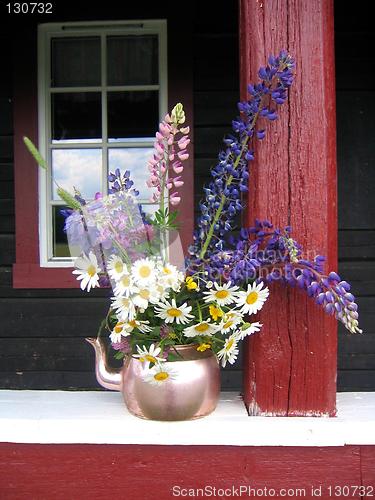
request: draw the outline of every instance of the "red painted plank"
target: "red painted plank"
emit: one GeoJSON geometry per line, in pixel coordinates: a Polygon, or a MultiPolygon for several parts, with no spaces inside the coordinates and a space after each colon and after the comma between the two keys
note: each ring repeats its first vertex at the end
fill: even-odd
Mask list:
{"type": "Polygon", "coordinates": [[[22,39],[14,38],[15,47],[14,54],[15,60],[23,60],[25,64],[15,64],[14,87],[14,159],[15,193],[16,239],[16,262],[39,263],[38,231],[38,168],[23,143],[23,136],[28,136],[36,145],[38,141],[37,118],[37,87],[36,62],[37,58],[36,33],[25,30],[22,39]]]}
{"type": "MultiPolygon", "coordinates": [[[[286,47],[297,60],[296,80],[291,90],[289,108],[284,104],[279,121],[268,128],[269,134],[257,149],[257,161],[252,167],[248,217],[250,225],[254,218],[269,219],[277,226],[292,225],[294,237],[308,249],[308,258],[320,253],[328,256],[328,268],[335,270],[337,263],[336,174],[333,27],[333,6],[331,0],[296,0],[259,2],[255,0],[242,0],[240,4],[241,74],[242,98],[246,98],[246,83],[256,80],[258,67],[265,64],[268,55],[286,47]]],[[[272,285],[272,294],[260,317],[264,326],[261,334],[250,338],[245,353],[244,398],[251,414],[280,415],[334,415],[336,391],[336,324],[299,290],[288,290],[284,287],[272,285]]]]}
{"type": "Polygon", "coordinates": [[[361,467],[362,483],[365,487],[365,491],[368,495],[368,498],[375,497],[375,446],[361,446],[360,450],[361,460],[361,467]],[[372,495],[369,494],[372,493],[372,495]]]}
{"type": "MultiPolygon", "coordinates": [[[[298,497],[311,498],[311,488],[322,491],[321,498],[329,498],[328,486],[356,486],[361,484],[359,448],[354,446],[321,448],[287,447],[235,447],[213,446],[151,446],[129,445],[27,445],[2,443],[0,447],[0,499],[5,500],[19,500],[34,499],[43,500],[108,499],[118,495],[118,499],[141,500],[161,500],[173,498],[173,486],[175,493],[208,486],[220,489],[238,490],[242,485],[260,491],[243,497],[259,498],[268,496],[290,498],[294,495],[283,495],[280,489],[305,492],[298,497]],[[275,490],[275,494],[264,495],[265,490],[275,490]]],[[[342,495],[334,498],[348,498],[342,495]]],[[[358,494],[349,498],[359,498],[358,494]]]]}

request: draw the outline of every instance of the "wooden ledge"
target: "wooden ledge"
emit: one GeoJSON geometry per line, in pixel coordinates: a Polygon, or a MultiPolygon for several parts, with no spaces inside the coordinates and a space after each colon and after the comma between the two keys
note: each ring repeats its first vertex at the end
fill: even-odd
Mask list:
{"type": "Polygon", "coordinates": [[[0,394],[0,442],[54,444],[82,443],[93,444],[203,445],[264,446],[320,446],[375,445],[375,393],[337,393],[338,416],[334,418],[316,417],[248,417],[242,400],[238,393],[222,392],[218,407],[214,413],[207,417],[195,421],[175,422],[158,422],[139,419],[129,414],[123,403],[121,394],[116,392],[23,391],[2,390],[0,394]]]}

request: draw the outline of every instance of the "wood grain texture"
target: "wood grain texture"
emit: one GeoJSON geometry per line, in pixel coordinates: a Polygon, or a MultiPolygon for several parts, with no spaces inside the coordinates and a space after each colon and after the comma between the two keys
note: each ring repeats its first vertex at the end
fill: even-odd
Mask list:
{"type": "MultiPolygon", "coordinates": [[[[293,0],[259,2],[255,0],[242,0],[241,5],[241,81],[242,97],[246,98],[246,84],[256,79],[258,67],[265,64],[268,55],[286,47],[297,61],[296,79],[290,92],[289,109],[285,106],[277,123],[268,127],[268,137],[257,148],[257,162],[252,166],[249,208],[249,224],[254,218],[269,219],[276,226],[292,225],[294,237],[309,251],[309,257],[320,253],[328,256],[328,265],[332,270],[337,268],[336,241],[337,224],[336,205],[335,120],[333,30],[333,3],[328,0],[297,1],[293,0]]],[[[244,393],[250,414],[277,415],[334,415],[336,386],[336,324],[298,290],[289,290],[273,285],[271,298],[261,314],[262,334],[251,338],[248,344],[244,393]]]]}
{"type": "MultiPolygon", "coordinates": [[[[361,465],[362,481],[365,486],[370,486],[375,489],[375,446],[360,446],[361,465]]],[[[375,491],[373,495],[375,497],[375,491]]]]}
{"type": "MultiPolygon", "coordinates": [[[[327,487],[334,485],[361,485],[360,450],[357,446],[322,448],[288,447],[242,447],[208,446],[94,445],[27,445],[2,443],[0,447],[0,495],[3,500],[24,500],[28,499],[49,500],[104,499],[113,498],[143,500],[162,500],[172,498],[172,489],[174,485],[184,488],[204,488],[207,484],[220,488],[237,488],[242,485],[263,489],[300,488],[305,490],[304,498],[311,498],[311,487],[322,487],[322,492],[327,493],[327,487]]],[[[263,495],[251,496],[259,499],[263,495]]],[[[322,498],[329,498],[326,493],[322,498]]],[[[370,450],[366,456],[374,452],[370,450]]],[[[356,495],[350,498],[360,498],[356,495]]]]}

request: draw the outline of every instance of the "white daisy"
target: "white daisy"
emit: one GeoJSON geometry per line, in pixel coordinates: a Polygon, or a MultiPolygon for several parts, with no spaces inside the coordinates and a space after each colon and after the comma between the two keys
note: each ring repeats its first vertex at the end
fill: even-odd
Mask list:
{"type": "Polygon", "coordinates": [[[235,329],[238,324],[238,323],[242,321],[242,315],[235,311],[231,311],[227,313],[226,313],[221,322],[219,326],[221,333],[225,334],[234,329],[235,329]]]}
{"type": "Polygon", "coordinates": [[[139,259],[133,263],[131,271],[132,276],[137,285],[144,287],[156,280],[155,263],[154,261],[148,258],[143,259],[139,259]]]}
{"type": "Polygon", "coordinates": [[[199,323],[184,329],[183,333],[185,337],[193,337],[201,335],[202,336],[210,336],[217,332],[219,328],[219,325],[213,324],[210,323],[210,319],[206,320],[208,321],[203,321],[199,323]]]}
{"type": "Polygon", "coordinates": [[[236,337],[237,335],[238,340],[242,340],[247,336],[251,335],[259,331],[263,325],[258,322],[254,322],[254,323],[247,324],[248,326],[243,329],[238,329],[236,337]]]}
{"type": "Polygon", "coordinates": [[[268,287],[262,288],[264,284],[261,282],[257,285],[254,281],[253,285],[249,284],[247,291],[242,291],[238,292],[238,306],[241,307],[240,311],[244,314],[253,314],[260,310],[263,306],[266,300],[269,295],[269,291],[268,287]]]}
{"type": "Polygon", "coordinates": [[[227,360],[231,364],[233,364],[237,358],[239,351],[238,346],[237,348],[238,342],[237,337],[233,334],[225,340],[224,346],[217,354],[218,359],[221,360],[222,367],[226,367],[227,360]]]}
{"type": "Polygon", "coordinates": [[[132,278],[128,272],[124,271],[122,275],[116,281],[116,285],[114,289],[114,294],[118,296],[124,296],[129,297],[136,289],[132,278]]]}
{"type": "Polygon", "coordinates": [[[184,280],[184,275],[182,272],[178,271],[177,267],[168,263],[164,265],[161,265],[159,269],[160,275],[160,280],[164,287],[169,287],[176,291],[180,289],[181,285],[184,280]]]}
{"type": "Polygon", "coordinates": [[[90,252],[88,258],[84,253],[83,256],[76,259],[74,264],[77,269],[71,273],[78,275],[76,279],[81,281],[80,286],[83,291],[87,286],[87,292],[89,292],[91,288],[99,287],[99,278],[98,274],[101,270],[98,266],[97,259],[94,253],[90,252]]]}
{"type": "Polygon", "coordinates": [[[112,304],[112,309],[114,309],[118,317],[122,321],[130,321],[135,319],[136,315],[135,305],[131,298],[123,296],[116,296],[111,298],[112,304]]]}
{"type": "Polygon", "coordinates": [[[147,287],[143,287],[135,288],[135,292],[132,298],[135,305],[142,309],[147,309],[149,302],[156,304],[160,299],[160,295],[157,290],[156,286],[149,286],[147,287]]]}
{"type": "Polygon", "coordinates": [[[130,334],[134,329],[138,329],[141,333],[146,333],[151,331],[153,329],[149,326],[149,321],[145,320],[140,320],[132,319],[134,320],[127,321],[124,326],[124,330],[130,334]]]}
{"type": "Polygon", "coordinates": [[[169,294],[169,290],[167,286],[166,288],[163,283],[159,281],[155,284],[155,289],[159,296],[159,300],[158,302],[164,301],[168,298],[169,294]]]}
{"type": "Polygon", "coordinates": [[[171,323],[175,322],[178,324],[185,324],[195,317],[188,313],[192,310],[192,306],[188,306],[186,302],[177,308],[175,299],[172,299],[171,302],[166,301],[158,303],[155,307],[156,316],[160,317],[160,318],[165,320],[166,323],[171,323]]]}
{"type": "Polygon", "coordinates": [[[117,343],[121,342],[121,338],[124,336],[125,337],[130,335],[130,333],[126,332],[124,328],[125,327],[125,323],[121,321],[118,321],[114,327],[110,335],[109,334],[110,339],[113,343],[117,343]]]}
{"type": "Polygon", "coordinates": [[[153,385],[160,386],[164,383],[169,380],[175,380],[178,375],[176,371],[167,363],[163,363],[161,364],[157,364],[149,370],[146,373],[144,377],[144,381],[149,383],[153,385]]]}
{"type": "Polygon", "coordinates": [[[207,296],[203,299],[206,303],[215,302],[220,305],[227,305],[232,303],[236,300],[238,287],[236,286],[230,287],[231,282],[225,283],[223,285],[219,285],[215,281],[213,288],[206,292],[202,294],[207,296]]]}
{"type": "Polygon", "coordinates": [[[109,260],[107,264],[107,268],[108,274],[111,278],[117,281],[118,280],[122,277],[124,273],[128,274],[126,265],[119,256],[115,255],[112,255],[109,260]]]}
{"type": "Polygon", "coordinates": [[[159,360],[159,362],[163,362],[166,360],[163,358],[158,356],[160,355],[161,349],[160,347],[155,347],[155,345],[151,344],[149,350],[145,347],[141,348],[140,346],[136,345],[137,350],[138,354],[133,355],[134,358],[139,358],[137,359],[141,362],[153,363],[156,364],[159,360]]]}

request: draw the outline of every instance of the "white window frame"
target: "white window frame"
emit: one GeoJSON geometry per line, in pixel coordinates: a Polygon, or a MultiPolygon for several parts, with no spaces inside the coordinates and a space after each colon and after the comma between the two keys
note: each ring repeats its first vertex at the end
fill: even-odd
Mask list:
{"type": "MultiPolygon", "coordinates": [[[[51,136],[51,93],[61,91],[61,87],[56,90],[50,87],[51,61],[50,52],[51,38],[79,36],[97,36],[101,37],[102,78],[101,85],[97,87],[70,87],[66,90],[75,91],[96,90],[104,95],[110,90],[159,90],[159,121],[163,118],[168,110],[167,42],[167,20],[128,20],[126,21],[108,21],[57,23],[51,23],[43,24],[38,27],[38,141],[39,149],[46,160],[48,167],[47,172],[39,168],[39,244],[40,266],[50,268],[73,267],[73,261],[72,257],[53,257],[53,240],[52,213],[51,206],[65,204],[59,201],[53,201],[52,192],[51,165],[52,149],[59,149],[77,147],[82,147],[81,143],[52,145],[51,136]],[[159,85],[129,86],[106,86],[106,35],[115,35],[154,34],[158,36],[159,46],[158,54],[159,60],[159,85]]],[[[108,142],[108,137],[103,137],[102,143],[92,143],[89,147],[102,149],[102,193],[107,194],[107,148],[153,147],[154,138],[143,138],[132,140],[108,142]]],[[[102,130],[106,131],[107,99],[102,99],[102,130]]]]}

